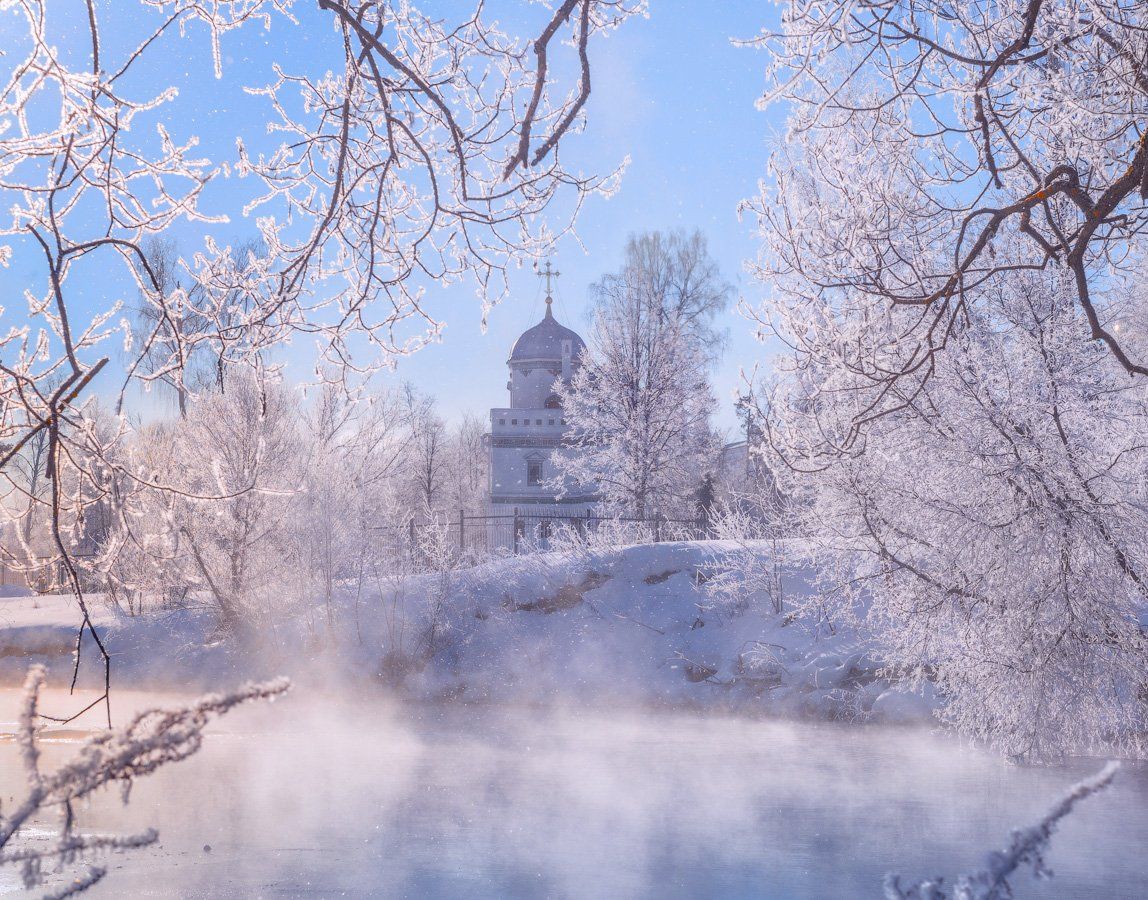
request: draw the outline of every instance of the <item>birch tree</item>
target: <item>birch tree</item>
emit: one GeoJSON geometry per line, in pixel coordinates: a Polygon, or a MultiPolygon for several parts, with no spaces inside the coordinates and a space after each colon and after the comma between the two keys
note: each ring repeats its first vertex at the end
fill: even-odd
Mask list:
{"type": "Polygon", "coordinates": [[[717,446],[709,421],[715,402],[708,380],[708,362],[719,335],[711,329],[713,317],[726,303],[731,289],[722,281],[700,235],[652,233],[633,238],[628,244],[625,265],[619,273],[604,277],[595,287],[594,319],[587,348],[572,379],[555,387],[570,431],[566,448],[553,456],[560,486],[568,490],[592,484],[600,494],[603,506],[614,513],[642,518],[663,515],[695,517],[694,497],[706,474],[714,470],[717,446]]]}

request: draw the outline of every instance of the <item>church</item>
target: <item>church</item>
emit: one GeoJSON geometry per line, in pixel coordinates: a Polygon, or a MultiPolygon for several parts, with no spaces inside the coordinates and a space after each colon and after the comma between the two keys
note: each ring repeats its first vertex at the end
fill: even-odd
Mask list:
{"type": "Polygon", "coordinates": [[[508,406],[491,409],[489,439],[489,512],[494,515],[565,516],[585,516],[595,500],[592,490],[572,485],[565,491],[559,491],[551,481],[557,476],[550,458],[556,452],[570,452],[561,450],[568,427],[554,388],[559,377],[568,384],[578,367],[586,344],[577,333],[559,323],[552,310],[551,278],[558,275],[548,264],[539,274],[546,278],[545,312],[542,320],[523,333],[514,344],[509,357],[508,406]]]}

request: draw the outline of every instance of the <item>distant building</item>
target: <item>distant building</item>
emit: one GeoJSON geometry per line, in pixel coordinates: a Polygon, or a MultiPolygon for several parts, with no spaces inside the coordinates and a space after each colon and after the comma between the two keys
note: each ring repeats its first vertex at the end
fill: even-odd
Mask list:
{"type": "Polygon", "coordinates": [[[549,283],[553,274],[548,265],[544,274],[547,278],[546,310],[542,320],[522,334],[513,346],[509,359],[509,406],[491,409],[488,443],[490,458],[489,505],[492,514],[510,514],[517,510],[528,515],[584,515],[594,502],[593,492],[575,486],[565,492],[556,489],[553,480],[557,476],[550,457],[562,447],[564,435],[569,432],[554,386],[559,377],[568,384],[578,366],[586,344],[577,333],[561,324],[554,318],[549,283]]]}

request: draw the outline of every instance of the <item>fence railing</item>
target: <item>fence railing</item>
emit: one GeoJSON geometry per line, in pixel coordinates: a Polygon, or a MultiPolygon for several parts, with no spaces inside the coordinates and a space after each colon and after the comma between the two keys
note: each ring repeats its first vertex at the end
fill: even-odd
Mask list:
{"type": "MultiPolygon", "coordinates": [[[[693,519],[601,516],[588,513],[580,515],[543,512],[525,512],[517,510],[506,514],[469,514],[460,510],[456,516],[431,522],[410,521],[406,527],[408,546],[413,550],[424,544],[427,529],[435,529],[437,539],[445,541],[459,553],[479,557],[549,550],[552,541],[562,533],[586,537],[599,533],[604,528],[614,528],[634,543],[657,543],[669,540],[703,539],[709,531],[709,522],[703,515],[693,519]]],[[[383,526],[379,531],[393,531],[392,526],[383,526]]]]}
{"type": "MultiPolygon", "coordinates": [[[[59,556],[23,557],[0,555],[0,589],[13,587],[22,588],[38,593],[53,593],[70,590],[70,578],[65,564],[59,556]]],[[[102,579],[87,571],[86,562],[94,557],[89,553],[73,553],[69,555],[76,567],[82,588],[87,591],[100,591],[105,588],[102,579]]]]}

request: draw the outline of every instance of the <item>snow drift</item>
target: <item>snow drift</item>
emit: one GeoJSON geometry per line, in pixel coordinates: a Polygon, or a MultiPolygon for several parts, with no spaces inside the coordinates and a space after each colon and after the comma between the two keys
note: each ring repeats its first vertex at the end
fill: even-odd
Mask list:
{"type": "MultiPolygon", "coordinates": [[[[738,547],[720,542],[681,542],[571,553],[544,553],[492,561],[475,567],[390,580],[380,577],[370,597],[347,590],[328,607],[315,604],[242,636],[217,637],[213,616],[187,609],[130,617],[106,609],[96,623],[106,631],[116,684],[146,687],[216,687],[246,678],[280,674],[361,684],[378,683],[417,698],[536,703],[577,702],[672,705],[835,718],[918,719],[929,714],[933,700],[891,689],[869,647],[852,631],[825,620],[814,621],[750,594],[738,605],[722,601],[707,586],[726,572],[738,547]]],[[[32,661],[47,663],[61,675],[70,670],[75,618],[67,597],[0,600],[0,677],[15,681],[32,661]]],[[[782,573],[786,596],[801,598],[811,590],[804,572],[782,573]]],[[[84,675],[96,683],[95,655],[84,675]]]]}

